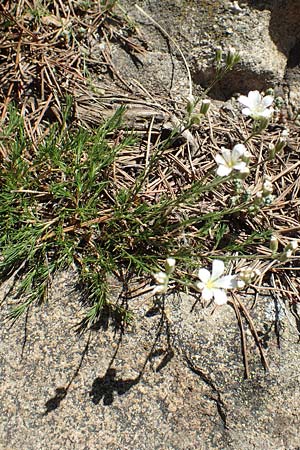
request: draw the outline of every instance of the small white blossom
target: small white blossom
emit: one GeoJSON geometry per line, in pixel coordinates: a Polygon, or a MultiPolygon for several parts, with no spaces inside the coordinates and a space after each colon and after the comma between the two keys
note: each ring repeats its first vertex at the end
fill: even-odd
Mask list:
{"type": "Polygon", "coordinates": [[[266,179],[263,184],[263,196],[267,196],[273,192],[273,186],[271,181],[267,179],[266,179]]]}
{"type": "Polygon", "coordinates": [[[260,119],[264,118],[266,119],[270,118],[274,110],[271,106],[274,100],[273,96],[269,95],[264,97],[257,91],[250,91],[247,96],[241,95],[238,99],[238,101],[247,108],[243,108],[242,113],[255,119],[260,119]]]}
{"type": "Polygon", "coordinates": [[[221,149],[221,154],[217,154],[215,158],[216,163],[218,164],[217,175],[222,176],[226,176],[230,174],[234,169],[241,172],[245,172],[247,166],[245,161],[242,160],[245,155],[248,156],[248,152],[243,144],[238,144],[233,147],[232,151],[223,147],[221,149]]]}
{"type": "Polygon", "coordinates": [[[187,106],[186,108],[189,115],[191,115],[195,107],[196,101],[195,97],[191,94],[190,93],[187,97],[187,106]]]}
{"type": "Polygon", "coordinates": [[[198,278],[201,280],[196,283],[196,289],[202,292],[202,298],[208,301],[213,298],[215,303],[218,305],[224,305],[227,301],[227,297],[225,291],[227,289],[233,288],[237,287],[237,282],[234,276],[229,275],[225,276],[222,276],[224,271],[224,265],[223,261],[219,260],[214,260],[212,264],[212,274],[207,269],[203,268],[199,269],[198,274],[198,278]]]}

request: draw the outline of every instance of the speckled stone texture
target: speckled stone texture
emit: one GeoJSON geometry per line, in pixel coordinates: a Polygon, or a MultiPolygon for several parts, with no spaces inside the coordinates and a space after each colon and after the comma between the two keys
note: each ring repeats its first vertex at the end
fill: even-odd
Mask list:
{"type": "MultiPolygon", "coordinates": [[[[124,336],[118,348],[119,334],[110,326],[105,330],[101,329],[79,336],[74,328],[81,318],[80,296],[69,280],[74,280],[74,274],[62,274],[53,284],[48,304],[30,309],[26,322],[24,317],[11,329],[7,323],[1,326],[0,371],[0,450],[91,450],[95,449],[128,450],[192,450],[196,449],[295,450],[300,446],[300,424],[299,353],[298,334],[290,314],[288,318],[283,314],[280,323],[280,348],[278,348],[271,300],[267,297],[261,299],[251,313],[264,342],[266,355],[270,364],[270,371],[266,374],[262,368],[259,356],[250,332],[246,328],[251,378],[244,382],[239,330],[232,307],[225,306],[212,313],[211,308],[203,309],[199,304],[190,312],[195,300],[186,296],[179,298],[168,297],[166,303],[169,325],[161,324],[161,316],[151,309],[151,300],[137,298],[130,304],[136,315],[135,320],[124,336]]],[[[2,316],[8,310],[2,306],[2,316]]]]}

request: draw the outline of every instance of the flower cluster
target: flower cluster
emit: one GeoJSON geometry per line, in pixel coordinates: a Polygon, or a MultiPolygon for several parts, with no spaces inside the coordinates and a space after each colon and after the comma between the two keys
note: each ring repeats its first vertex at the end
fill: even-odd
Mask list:
{"type": "Polygon", "coordinates": [[[153,290],[153,295],[160,294],[164,294],[167,292],[169,285],[169,280],[170,276],[174,271],[176,262],[174,258],[167,258],[166,262],[165,263],[165,271],[161,271],[157,273],[153,274],[153,276],[157,284],[156,285],[153,290]]]}
{"type": "Polygon", "coordinates": [[[242,268],[239,273],[239,278],[237,282],[238,288],[241,289],[252,283],[255,278],[261,276],[261,271],[258,269],[254,269],[251,267],[245,267],[247,268],[242,268]]]}
{"type": "Polygon", "coordinates": [[[270,205],[274,200],[273,189],[272,178],[268,176],[265,176],[264,179],[263,183],[262,188],[263,189],[258,192],[257,193],[254,202],[255,205],[259,207],[261,206],[270,205]]]}
{"type": "MultiPolygon", "coordinates": [[[[194,288],[201,293],[203,300],[212,301],[217,305],[223,305],[227,303],[227,290],[234,289],[242,289],[251,284],[255,278],[261,276],[261,271],[252,267],[242,268],[237,275],[224,275],[225,268],[223,260],[214,259],[211,272],[203,267],[198,270],[198,281],[194,284],[194,288]]],[[[240,198],[244,201],[248,201],[251,197],[251,189],[246,190],[243,186],[243,181],[250,172],[249,167],[250,154],[243,143],[237,143],[231,150],[222,146],[220,152],[214,157],[217,166],[216,174],[221,177],[226,177],[232,174],[231,179],[238,195],[232,198],[232,204],[236,203],[240,198]]],[[[274,111],[272,105],[275,98],[271,95],[263,95],[258,91],[249,91],[248,96],[242,95],[237,99],[243,106],[242,113],[254,119],[254,130],[252,136],[257,134],[267,127],[268,122],[274,111]]],[[[254,213],[261,207],[272,203],[274,199],[272,177],[265,176],[260,189],[256,194],[248,211],[254,213]]],[[[165,265],[165,270],[153,274],[156,284],[153,290],[153,294],[164,294],[168,291],[170,277],[175,267],[175,258],[167,258],[165,265]]],[[[199,122],[208,111],[210,104],[209,100],[203,100],[199,112],[195,115],[195,108],[200,100],[190,95],[187,99],[187,122],[189,126],[199,122]]],[[[288,132],[284,131],[278,141],[269,145],[269,159],[274,158],[277,153],[281,151],[287,140],[288,132]]],[[[284,249],[280,256],[280,260],[284,261],[291,257],[297,249],[299,244],[295,241],[291,241],[284,249]]],[[[226,61],[227,66],[233,65],[239,60],[234,52],[229,52],[226,61]]],[[[274,235],[269,243],[273,255],[277,254],[278,244],[278,239],[274,235]]],[[[218,49],[216,57],[217,67],[221,68],[222,54],[218,49]]]]}

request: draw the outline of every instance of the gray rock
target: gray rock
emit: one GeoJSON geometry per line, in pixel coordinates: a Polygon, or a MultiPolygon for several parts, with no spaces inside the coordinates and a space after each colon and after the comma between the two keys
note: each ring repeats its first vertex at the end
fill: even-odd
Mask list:
{"type": "MultiPolygon", "coordinates": [[[[184,54],[189,65],[195,90],[199,91],[210,84],[214,77],[213,60],[216,48],[220,47],[226,50],[232,47],[241,54],[240,65],[210,92],[212,96],[223,101],[237,92],[245,92],[255,89],[261,90],[277,85],[283,81],[287,70],[291,64],[298,65],[300,61],[290,62],[299,46],[300,32],[300,7],[294,0],[265,2],[243,1],[238,2],[205,0],[201,1],[184,1],[168,0],[163,2],[155,0],[147,0],[138,3],[148,15],[162,27],[176,42],[184,54]]],[[[136,1],[126,0],[124,3],[129,14],[139,25],[151,49],[142,56],[138,55],[139,62],[128,59],[128,55],[115,44],[112,49],[114,63],[126,80],[136,87],[135,79],[153,95],[157,94],[171,97],[175,100],[188,94],[188,78],[186,69],[179,51],[166,34],[153,24],[150,18],[145,16],[134,6],[136,1]]]]}
{"type": "MultiPolygon", "coordinates": [[[[300,444],[300,424],[299,353],[298,334],[293,324],[284,316],[281,322],[280,348],[278,348],[270,299],[262,298],[252,315],[261,337],[270,366],[269,373],[264,373],[255,344],[245,324],[251,378],[244,381],[239,328],[232,308],[226,305],[212,313],[211,308],[203,308],[199,303],[191,310],[195,299],[187,296],[167,298],[165,307],[169,322],[162,323],[160,314],[152,310],[153,302],[142,297],[131,301],[130,305],[136,314],[134,322],[126,331],[118,347],[119,335],[112,326],[79,337],[74,331],[74,327],[82,317],[80,297],[69,280],[76,278],[70,273],[55,279],[48,304],[30,310],[29,315],[12,328],[7,325],[1,327],[0,365],[1,369],[0,408],[1,412],[0,435],[0,450],[108,449],[113,450],[194,450],[227,449],[251,450],[258,449],[295,450],[300,444]]],[[[5,314],[7,308],[2,308],[1,315],[5,314]]]]}

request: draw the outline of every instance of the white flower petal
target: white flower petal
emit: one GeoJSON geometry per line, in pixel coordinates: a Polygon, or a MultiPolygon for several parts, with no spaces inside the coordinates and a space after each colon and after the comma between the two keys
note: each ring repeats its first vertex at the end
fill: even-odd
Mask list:
{"type": "Polygon", "coordinates": [[[234,164],[233,168],[236,170],[240,171],[244,171],[247,166],[245,162],[241,161],[243,162],[239,162],[235,164],[234,164]]]}
{"type": "Polygon", "coordinates": [[[217,280],[223,274],[224,270],[224,262],[221,260],[213,260],[212,267],[212,274],[211,279],[213,280],[217,280]]]}
{"type": "Polygon", "coordinates": [[[264,110],[260,113],[260,115],[258,116],[266,118],[270,118],[274,111],[274,109],[273,108],[269,108],[264,110]]]}
{"type": "Polygon", "coordinates": [[[248,97],[250,105],[250,108],[258,107],[256,106],[261,103],[262,98],[260,92],[256,90],[257,91],[251,91],[248,93],[248,97]]]}
{"type": "Polygon", "coordinates": [[[198,280],[195,284],[195,286],[198,291],[202,291],[205,287],[205,284],[199,281],[198,280]]]}
{"type": "Polygon", "coordinates": [[[237,287],[237,281],[235,276],[229,275],[227,275],[217,279],[214,283],[214,287],[217,288],[228,289],[232,289],[237,287]]]}
{"type": "Polygon", "coordinates": [[[210,289],[206,287],[202,290],[202,297],[203,299],[208,301],[212,299],[213,297],[213,289],[210,289]]]}
{"type": "Polygon", "coordinates": [[[231,150],[227,149],[223,147],[222,146],[221,151],[222,155],[224,159],[227,164],[230,164],[232,160],[232,154],[231,150]]]}
{"type": "Polygon", "coordinates": [[[223,157],[219,154],[218,153],[215,157],[215,160],[217,164],[222,165],[226,165],[226,162],[223,157]]]}
{"type": "Polygon", "coordinates": [[[217,173],[218,176],[225,176],[229,175],[232,171],[232,168],[224,165],[219,165],[219,166],[216,173],[217,173]]]}
{"type": "Polygon", "coordinates": [[[272,105],[270,104],[272,104],[274,100],[273,96],[269,95],[268,95],[264,97],[263,97],[262,101],[263,105],[267,108],[268,107],[272,105]]]}
{"type": "Polygon", "coordinates": [[[247,108],[242,109],[242,113],[245,115],[250,116],[251,114],[251,109],[247,107],[247,108]]]}
{"type": "Polygon", "coordinates": [[[239,95],[238,101],[242,104],[248,107],[251,107],[252,106],[247,96],[241,95],[240,97],[239,95]]]}
{"type": "Polygon", "coordinates": [[[167,273],[169,274],[173,273],[175,268],[176,262],[177,261],[173,258],[168,258],[166,259],[165,268],[167,273]]]}
{"type": "Polygon", "coordinates": [[[227,303],[227,297],[225,291],[221,289],[213,289],[214,302],[218,305],[223,305],[227,303]]]}
{"type": "Polygon", "coordinates": [[[246,147],[242,144],[238,144],[234,146],[232,150],[232,158],[233,160],[237,160],[241,158],[240,157],[244,155],[246,151],[246,147]]]}
{"type": "Polygon", "coordinates": [[[206,269],[204,268],[200,268],[198,272],[198,277],[205,285],[208,282],[211,276],[210,272],[206,269]]]}

